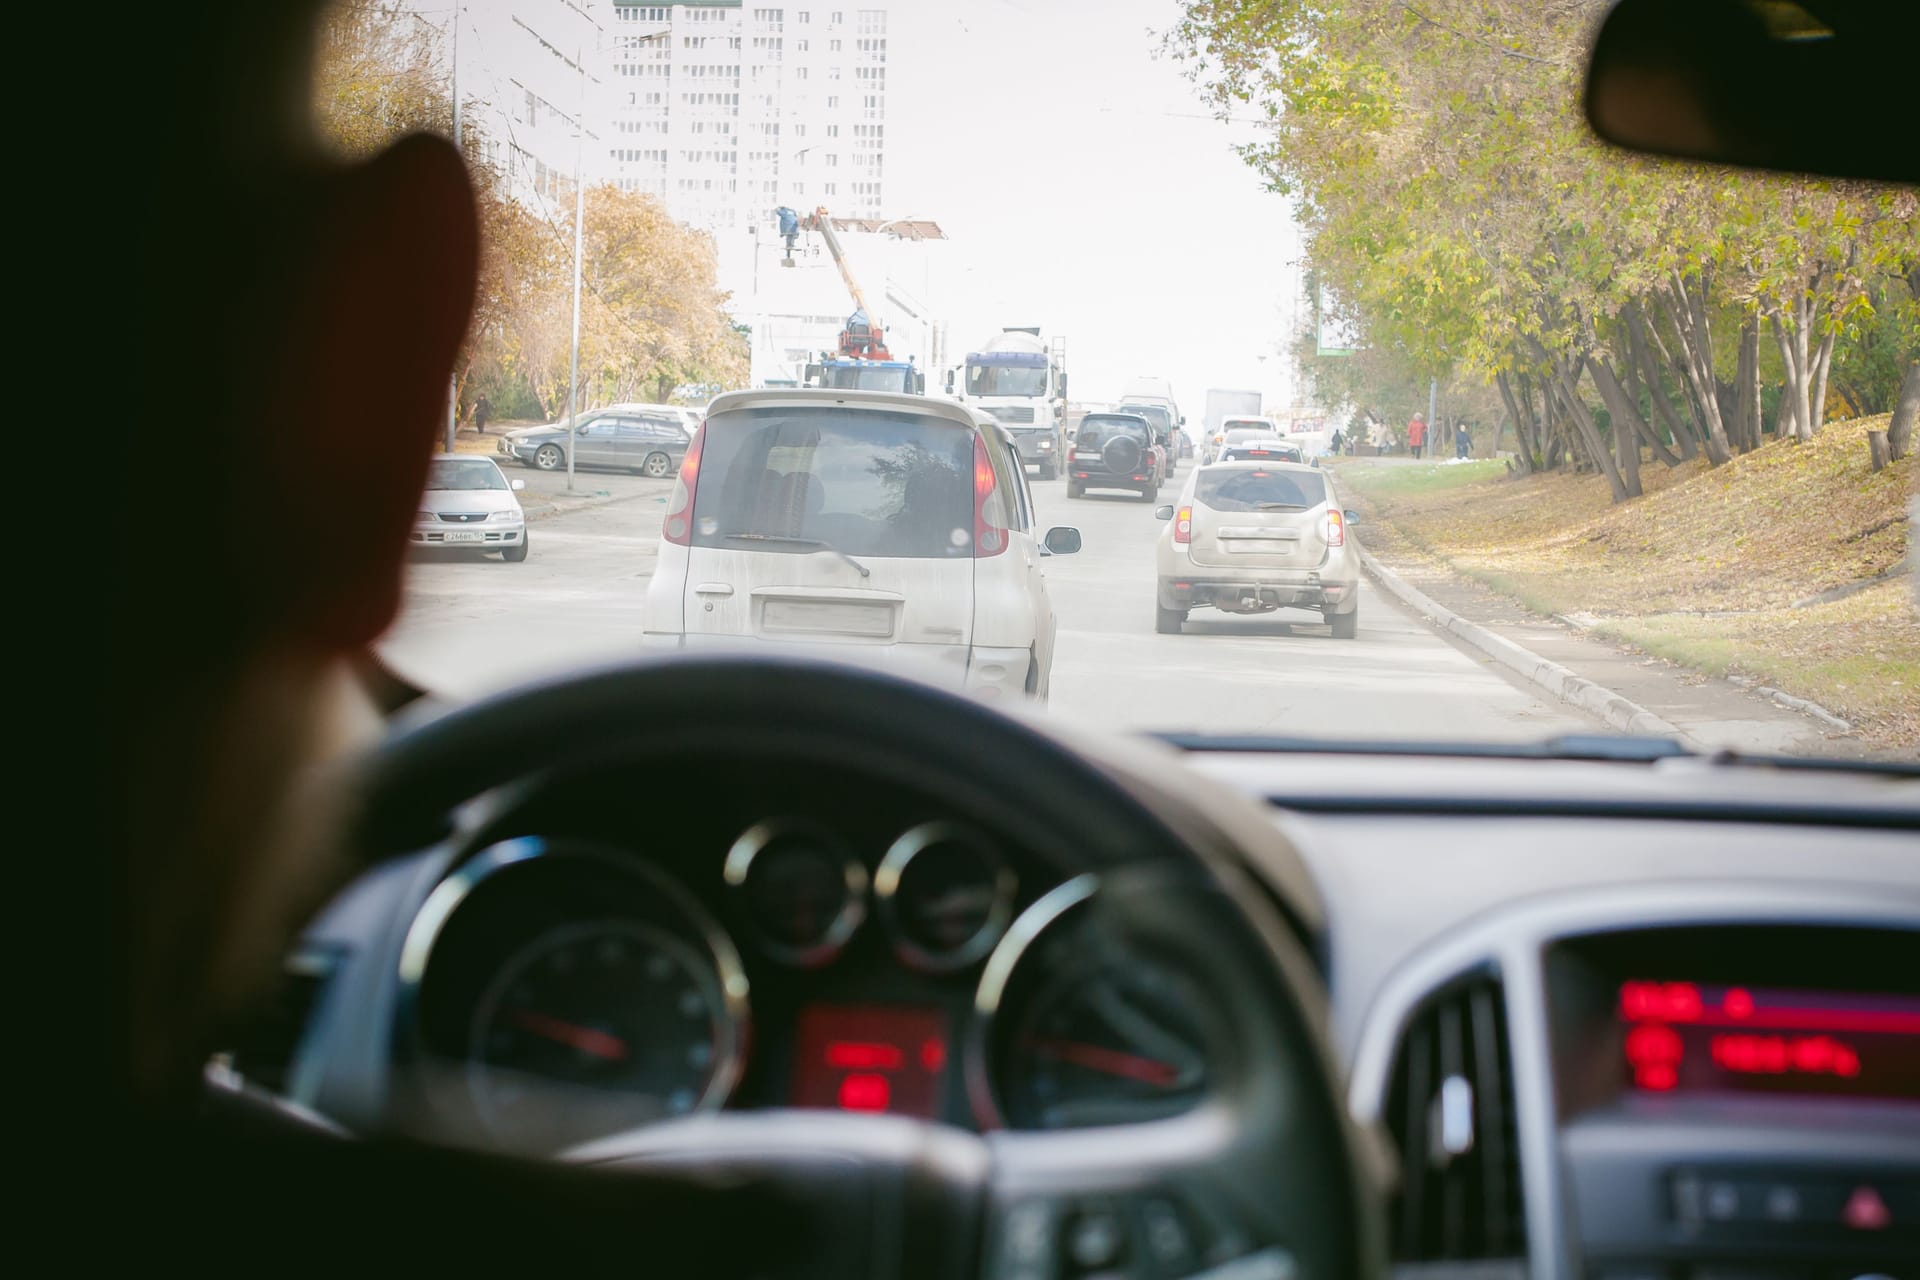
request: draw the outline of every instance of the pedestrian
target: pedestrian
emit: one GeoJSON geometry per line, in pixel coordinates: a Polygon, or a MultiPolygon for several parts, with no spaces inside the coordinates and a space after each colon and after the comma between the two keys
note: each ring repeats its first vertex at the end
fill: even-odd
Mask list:
{"type": "Polygon", "coordinates": [[[1333,455],[1338,456],[1342,453],[1344,438],[1343,430],[1336,427],[1330,441],[1330,448],[1333,455]]]}
{"type": "Polygon", "coordinates": [[[1427,435],[1427,426],[1423,413],[1416,412],[1408,425],[1407,432],[1407,441],[1412,458],[1417,460],[1422,457],[1427,435]]]}
{"type": "Polygon", "coordinates": [[[1471,436],[1466,420],[1462,418],[1456,422],[1455,443],[1457,459],[1468,459],[1471,454],[1471,436]]]}
{"type": "Polygon", "coordinates": [[[479,434],[485,434],[491,414],[490,400],[483,394],[476,403],[473,410],[473,419],[476,430],[479,434]]]}

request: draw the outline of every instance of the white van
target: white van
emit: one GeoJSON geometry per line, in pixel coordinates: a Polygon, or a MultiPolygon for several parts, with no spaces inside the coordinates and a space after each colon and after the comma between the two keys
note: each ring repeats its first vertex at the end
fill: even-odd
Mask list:
{"type": "Polygon", "coordinates": [[[1079,531],[1060,526],[1039,537],[1023,465],[1011,437],[990,416],[955,403],[905,393],[763,388],[717,397],[684,460],[669,505],[645,611],[646,642],[653,645],[709,649],[771,645],[846,661],[870,662],[982,696],[1047,696],[1057,628],[1042,569],[1045,557],[1079,551],[1079,531]]]}

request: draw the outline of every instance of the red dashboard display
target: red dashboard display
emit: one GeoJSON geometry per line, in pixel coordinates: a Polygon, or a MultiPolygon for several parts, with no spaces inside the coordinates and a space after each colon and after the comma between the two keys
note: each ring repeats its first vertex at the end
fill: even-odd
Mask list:
{"type": "Polygon", "coordinates": [[[792,1099],[794,1106],[896,1113],[935,1119],[940,1110],[947,1065],[947,1016],[938,1010],[916,1007],[865,1005],[815,1005],[805,1008],[799,1017],[792,1099]]]}
{"type": "Polygon", "coordinates": [[[1920,997],[1697,984],[1688,982],[1628,981],[1619,990],[1618,1016],[1624,1025],[1625,1068],[1634,1087],[1649,1092],[1733,1091],[1831,1095],[1920,1100],[1920,997]]]}

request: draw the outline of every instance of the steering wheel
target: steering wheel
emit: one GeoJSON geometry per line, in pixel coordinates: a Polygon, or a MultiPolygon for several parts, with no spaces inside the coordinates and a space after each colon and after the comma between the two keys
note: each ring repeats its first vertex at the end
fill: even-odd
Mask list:
{"type": "MultiPolygon", "coordinates": [[[[850,667],[767,658],[675,657],[535,685],[447,713],[402,723],[365,765],[362,840],[367,851],[409,849],[449,831],[450,815],[479,795],[573,765],[660,753],[710,753],[717,766],[744,749],[836,758],[885,781],[906,779],[980,805],[1062,863],[1063,883],[1019,917],[987,964],[975,1010],[1017,982],[1024,955],[1043,934],[1071,919],[1075,939],[1152,957],[1206,996],[1201,1021],[1211,1083],[1203,1103],[1173,1118],[1072,1131],[970,1131],[906,1117],[803,1110],[723,1111],[659,1123],[568,1150],[562,1160],[632,1181],[638,1197],[667,1177],[721,1188],[810,1224],[790,1274],[887,1277],[1212,1276],[1242,1280],[1375,1275],[1382,1267],[1379,1221],[1324,1034],[1325,994],[1302,941],[1233,859],[1179,835],[1122,774],[1095,763],[1038,728],[933,688],[850,667]]],[[[716,766],[715,786],[737,785],[737,772],[716,766]]]]}

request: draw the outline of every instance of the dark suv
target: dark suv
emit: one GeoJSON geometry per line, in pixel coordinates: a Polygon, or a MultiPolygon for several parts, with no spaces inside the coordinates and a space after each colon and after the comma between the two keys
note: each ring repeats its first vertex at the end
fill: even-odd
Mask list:
{"type": "Polygon", "coordinates": [[[1082,498],[1087,489],[1123,489],[1140,493],[1148,501],[1154,500],[1167,473],[1167,457],[1152,424],[1143,416],[1124,413],[1088,414],[1081,422],[1067,454],[1067,497],[1082,498]]]}

